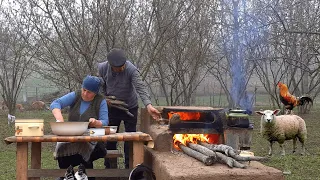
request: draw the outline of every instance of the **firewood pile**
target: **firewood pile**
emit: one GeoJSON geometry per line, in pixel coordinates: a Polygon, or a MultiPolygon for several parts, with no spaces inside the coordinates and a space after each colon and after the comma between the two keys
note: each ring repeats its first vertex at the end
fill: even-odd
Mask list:
{"type": "Polygon", "coordinates": [[[198,142],[198,144],[192,143],[188,143],[187,146],[181,143],[179,144],[179,148],[186,154],[202,162],[207,166],[211,165],[215,163],[220,163],[228,165],[231,168],[235,167],[236,168],[244,168],[248,167],[242,162],[253,161],[265,161],[269,159],[267,157],[253,156],[240,156],[238,152],[238,151],[227,145],[221,144],[217,145],[213,144],[209,144],[204,142],[198,142]]]}

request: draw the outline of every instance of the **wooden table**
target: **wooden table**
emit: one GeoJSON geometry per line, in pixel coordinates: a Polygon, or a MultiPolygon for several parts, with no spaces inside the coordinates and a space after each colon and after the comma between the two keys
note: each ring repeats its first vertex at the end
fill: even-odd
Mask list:
{"type": "Polygon", "coordinates": [[[129,132],[124,133],[118,133],[109,135],[99,136],[66,136],[46,135],[38,137],[19,137],[13,136],[5,138],[6,144],[17,143],[16,162],[16,180],[29,180],[40,180],[40,177],[58,177],[64,174],[65,170],[57,169],[41,169],[41,142],[81,142],[104,141],[102,142],[111,141],[129,141],[131,150],[129,160],[130,160],[129,165],[130,169],[116,169],[108,169],[108,171],[100,169],[88,169],[87,172],[88,176],[103,177],[122,177],[129,174],[132,168],[138,164],[142,163],[144,160],[144,145],[147,143],[152,146],[153,142],[151,136],[148,134],[140,132],[129,132]],[[28,143],[31,143],[31,162],[30,169],[28,169],[28,143]]]}

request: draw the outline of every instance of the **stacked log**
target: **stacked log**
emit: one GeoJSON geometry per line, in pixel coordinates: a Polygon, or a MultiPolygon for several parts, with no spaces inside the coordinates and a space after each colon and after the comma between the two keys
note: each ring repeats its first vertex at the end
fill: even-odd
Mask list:
{"type": "Polygon", "coordinates": [[[188,145],[186,146],[182,144],[179,144],[179,148],[186,154],[202,162],[207,166],[211,165],[215,163],[220,163],[228,165],[228,167],[233,168],[233,167],[238,168],[246,168],[247,166],[241,162],[252,161],[265,161],[269,159],[267,157],[253,156],[244,157],[239,155],[238,152],[231,147],[223,144],[216,145],[214,144],[210,144],[202,142],[198,142],[198,144],[192,143],[188,143],[188,145]]]}
{"type": "Polygon", "coordinates": [[[179,144],[179,148],[185,153],[190,156],[202,162],[206,165],[212,165],[213,163],[213,159],[211,157],[201,153],[186,146],[182,144],[179,144]]]}

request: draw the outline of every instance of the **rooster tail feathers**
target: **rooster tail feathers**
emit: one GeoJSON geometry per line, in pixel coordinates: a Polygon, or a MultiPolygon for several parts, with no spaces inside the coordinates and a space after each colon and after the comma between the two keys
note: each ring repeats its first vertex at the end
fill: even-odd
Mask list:
{"type": "Polygon", "coordinates": [[[129,180],[156,180],[155,174],[154,174],[153,170],[149,167],[145,165],[141,164],[138,164],[131,172],[129,176],[129,180]]]}
{"type": "Polygon", "coordinates": [[[306,96],[303,96],[299,97],[299,101],[298,99],[299,105],[303,105],[311,103],[312,105],[313,103],[313,101],[310,97],[306,96]]]}

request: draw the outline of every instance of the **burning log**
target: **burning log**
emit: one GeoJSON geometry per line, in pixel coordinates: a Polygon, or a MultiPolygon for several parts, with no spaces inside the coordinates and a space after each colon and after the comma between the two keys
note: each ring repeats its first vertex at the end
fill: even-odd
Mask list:
{"type": "Polygon", "coordinates": [[[210,157],[203,154],[188,147],[180,143],[179,146],[179,147],[183,152],[192,157],[202,162],[206,165],[208,166],[213,164],[213,159],[210,157]]]}
{"type": "Polygon", "coordinates": [[[218,145],[205,143],[206,142],[200,142],[201,145],[215,152],[218,151],[218,152],[222,152],[226,155],[231,157],[238,161],[265,161],[269,159],[270,158],[257,156],[252,156],[244,157],[239,155],[236,150],[235,151],[232,147],[222,144],[218,145]]]}
{"type": "Polygon", "coordinates": [[[181,122],[180,115],[176,113],[175,112],[169,120],[169,123],[172,124],[177,124],[181,122]]]}

